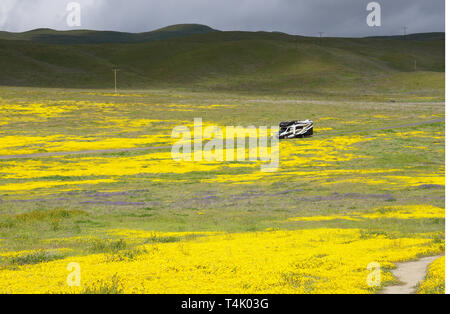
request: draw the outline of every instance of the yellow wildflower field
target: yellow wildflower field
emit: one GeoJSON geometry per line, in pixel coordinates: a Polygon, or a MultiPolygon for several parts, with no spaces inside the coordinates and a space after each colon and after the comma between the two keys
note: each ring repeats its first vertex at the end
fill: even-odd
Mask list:
{"type": "Polygon", "coordinates": [[[300,217],[289,218],[288,221],[322,221],[340,219],[357,221],[363,219],[423,219],[438,218],[445,219],[445,209],[430,205],[404,205],[402,206],[389,206],[375,209],[367,214],[355,212],[350,216],[346,215],[332,215],[322,216],[300,217]]]}
{"type": "Polygon", "coordinates": [[[426,278],[420,285],[418,291],[419,294],[445,294],[445,257],[441,257],[432,263],[429,267],[426,278]]]}
{"type": "MultiPolygon", "coordinates": [[[[155,244],[139,246],[135,257],[131,259],[125,254],[99,254],[82,257],[72,257],[61,260],[29,266],[25,266],[12,270],[4,270],[0,272],[0,293],[72,293],[98,289],[103,286],[119,285],[118,289],[125,293],[366,293],[375,291],[366,284],[370,272],[366,268],[369,263],[377,261],[383,269],[393,268],[393,261],[403,261],[422,255],[438,254],[441,249],[432,240],[407,238],[389,239],[382,236],[376,236],[368,238],[362,236],[360,230],[324,229],[310,230],[261,232],[207,236],[184,242],[155,244]],[[81,287],[68,287],[66,282],[68,275],[67,264],[77,262],[81,268],[81,287]],[[116,277],[120,279],[118,283],[112,279],[116,277]]],[[[383,285],[394,280],[388,271],[382,271],[381,277],[383,285]]]]}
{"type": "MultiPolygon", "coordinates": [[[[425,121],[444,117],[443,104],[356,102],[321,100],[307,101],[301,106],[287,96],[228,95],[164,91],[111,93],[107,91],[67,90],[19,90],[4,88],[0,96],[0,267],[0,293],[353,293],[376,293],[397,281],[390,272],[396,263],[444,253],[444,190],[445,180],[443,123],[399,127],[411,121],[425,121]],[[247,137],[247,126],[272,126],[291,118],[312,118],[316,124],[314,137],[279,142],[279,166],[272,172],[261,172],[262,160],[228,161],[178,161],[173,158],[171,146],[181,139],[172,137],[172,129],[179,125],[193,130],[194,118],[203,118],[203,133],[210,126],[236,126],[236,139],[247,137]],[[370,285],[370,280],[374,263],[379,266],[380,282],[370,285]],[[79,275],[79,286],[70,280],[79,275]],[[79,274],[74,274],[74,265],[79,265],[79,274]]],[[[423,293],[441,292],[443,261],[439,260],[431,268],[419,291],[423,293]]],[[[224,148],[217,153],[225,157],[234,149],[224,148]]],[[[211,140],[212,134],[203,134],[204,142],[211,140]]],[[[245,148],[245,154],[248,158],[255,151],[245,148]]]]}

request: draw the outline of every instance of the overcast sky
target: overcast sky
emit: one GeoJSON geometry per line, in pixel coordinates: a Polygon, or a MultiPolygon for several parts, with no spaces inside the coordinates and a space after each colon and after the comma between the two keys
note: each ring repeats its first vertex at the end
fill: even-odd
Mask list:
{"type": "Polygon", "coordinates": [[[440,31],[445,31],[445,0],[378,0],[381,6],[381,27],[367,27],[366,18],[369,13],[366,9],[367,4],[373,0],[76,0],[0,0],[0,30],[5,31],[19,32],[37,28],[50,28],[63,30],[80,29],[112,30],[130,32],[143,32],[174,24],[187,23],[205,24],[219,30],[278,31],[294,34],[316,36],[320,32],[324,32],[326,36],[352,36],[393,35],[402,34],[404,25],[408,27],[408,33],[440,31]],[[67,16],[66,6],[70,2],[78,2],[81,6],[81,27],[69,27],[66,22],[67,16]]]}

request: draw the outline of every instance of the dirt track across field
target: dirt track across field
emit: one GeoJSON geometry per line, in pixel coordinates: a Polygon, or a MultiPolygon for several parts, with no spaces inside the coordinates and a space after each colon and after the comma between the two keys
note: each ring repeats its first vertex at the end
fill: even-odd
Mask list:
{"type": "MultiPolygon", "coordinates": [[[[147,150],[170,149],[171,146],[158,146],[156,147],[145,147],[123,148],[114,149],[94,150],[75,151],[67,152],[59,152],[37,153],[32,154],[10,155],[0,155],[0,160],[12,159],[35,158],[55,157],[59,156],[76,155],[98,154],[105,153],[117,153],[131,151],[143,151],[147,150]]],[[[385,127],[373,129],[360,130],[347,132],[343,132],[338,134],[332,134],[328,133],[323,135],[316,136],[314,137],[330,136],[346,134],[352,134],[385,130],[400,128],[404,128],[422,125],[427,124],[440,123],[445,121],[445,119],[438,119],[434,120],[431,120],[400,125],[394,126],[385,127]]]]}
{"type": "Polygon", "coordinates": [[[426,273],[429,265],[441,256],[432,256],[423,258],[416,261],[401,263],[398,264],[396,269],[391,272],[400,282],[400,284],[387,287],[381,291],[381,294],[414,294],[417,289],[417,286],[419,282],[425,279],[426,273]]]}

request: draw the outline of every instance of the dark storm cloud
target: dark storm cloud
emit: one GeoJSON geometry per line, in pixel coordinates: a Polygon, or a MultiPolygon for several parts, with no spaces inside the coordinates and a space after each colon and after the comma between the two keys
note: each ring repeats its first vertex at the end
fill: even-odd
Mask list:
{"type": "MultiPolygon", "coordinates": [[[[379,0],[382,11],[382,27],[370,28],[366,23],[367,12],[366,7],[371,0],[78,0],[82,7],[82,23],[81,28],[138,32],[146,31],[173,24],[186,23],[194,23],[205,24],[220,30],[279,31],[288,33],[317,36],[318,32],[325,32],[325,36],[360,36],[401,34],[405,25],[409,33],[439,31],[445,31],[445,0],[379,0]]],[[[66,4],[73,1],[51,0],[0,0],[0,30],[23,31],[36,28],[47,27],[57,29],[71,29],[66,22],[66,4]]]]}

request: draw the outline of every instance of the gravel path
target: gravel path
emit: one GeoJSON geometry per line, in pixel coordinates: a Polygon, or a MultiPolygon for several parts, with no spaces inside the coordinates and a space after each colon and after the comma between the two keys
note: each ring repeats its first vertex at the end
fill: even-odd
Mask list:
{"type": "Polygon", "coordinates": [[[433,256],[420,259],[416,261],[401,263],[397,264],[397,268],[391,272],[401,283],[400,285],[395,285],[387,287],[381,291],[381,294],[414,294],[417,288],[417,284],[421,281],[425,279],[426,273],[429,265],[441,256],[433,256]]]}

